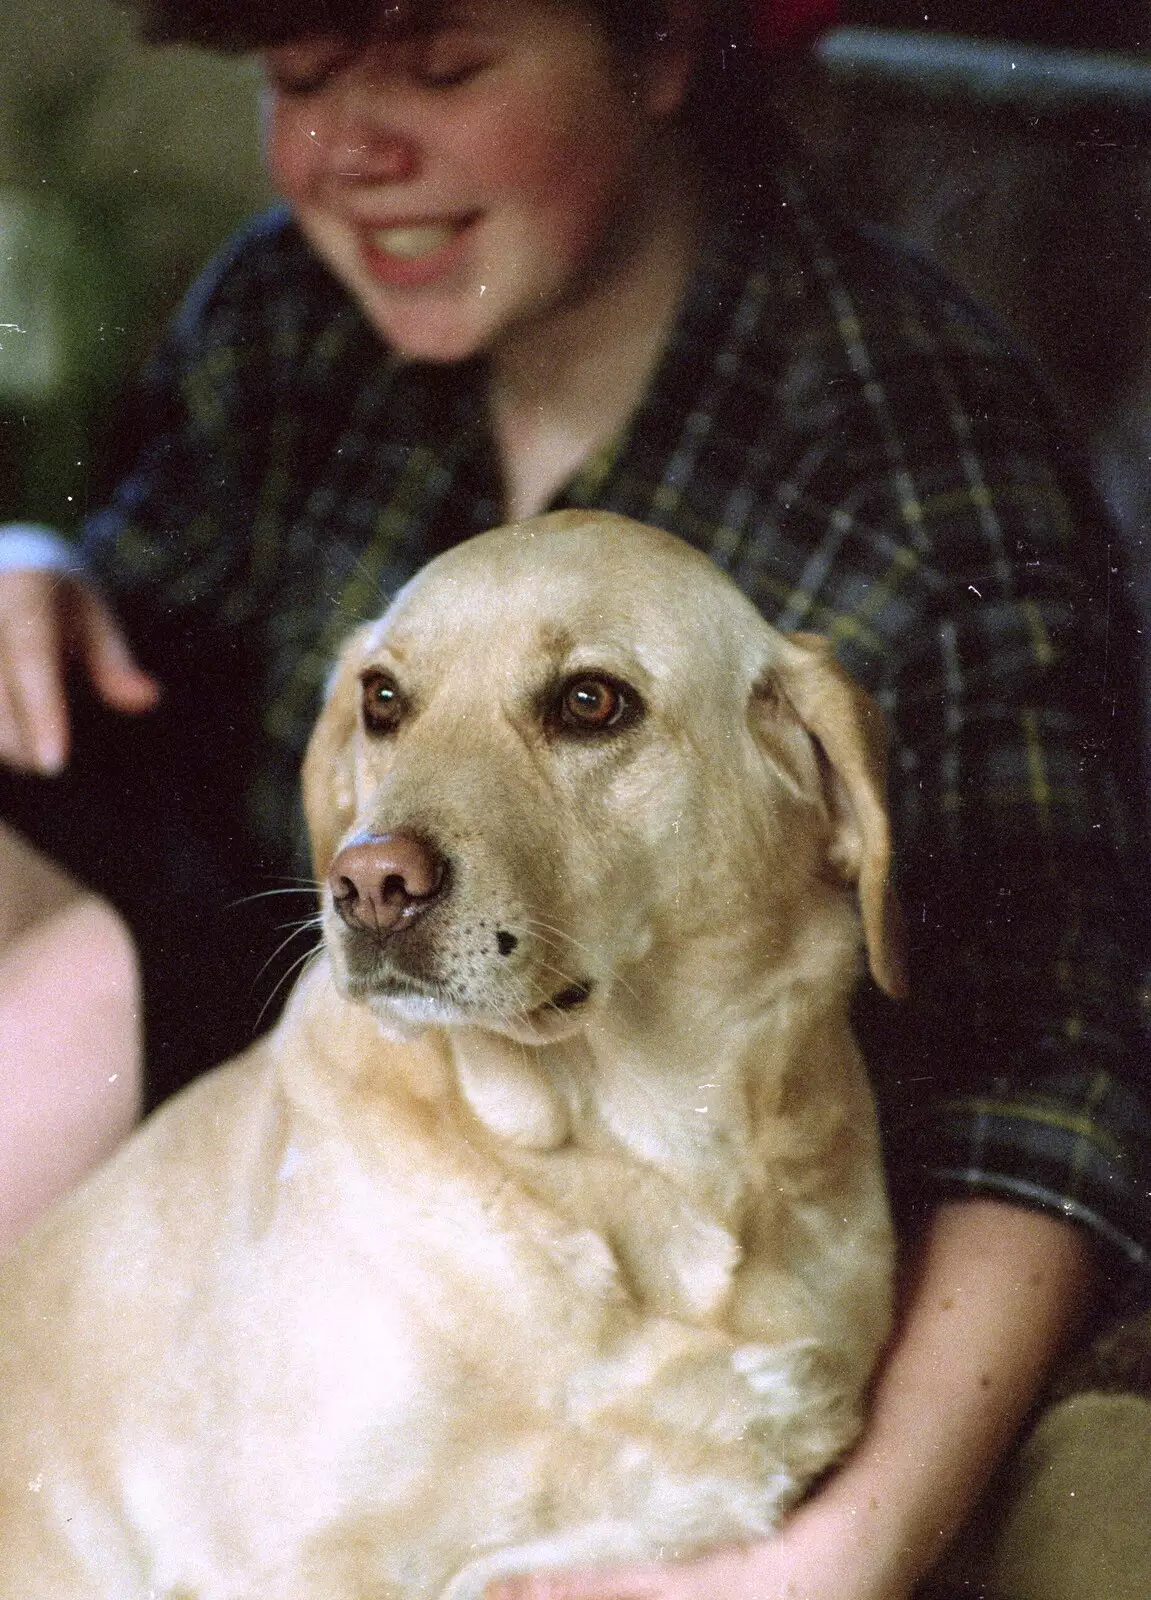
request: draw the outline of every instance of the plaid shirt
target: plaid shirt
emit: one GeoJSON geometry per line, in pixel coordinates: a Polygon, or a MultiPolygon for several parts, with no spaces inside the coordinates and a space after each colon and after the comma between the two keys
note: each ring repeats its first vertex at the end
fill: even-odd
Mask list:
{"type": "MultiPolygon", "coordinates": [[[[668,528],[710,553],[777,625],[829,634],[843,663],[880,698],[896,736],[892,797],[914,998],[901,1008],[865,992],[858,1021],[876,1081],[897,1200],[912,1206],[941,1191],[999,1195],[1082,1221],[1108,1248],[1112,1262],[1151,1273],[1151,1100],[1139,1007],[1142,922],[1124,861],[1123,804],[1103,746],[1120,724],[1120,686],[1135,679],[1120,636],[1106,528],[1072,480],[1065,447],[1039,385],[996,328],[931,269],[885,241],[818,217],[797,185],[785,179],[761,195],[753,214],[716,228],[645,398],[621,435],[585,463],[552,504],[608,508],[668,528]]],[[[134,464],[111,508],[87,524],[87,556],[116,597],[145,658],[181,673],[248,754],[242,783],[243,815],[221,817],[281,871],[293,848],[297,765],[338,640],[438,550],[502,520],[499,471],[486,421],[482,361],[449,368],[403,364],[389,355],[280,211],[255,222],[195,288],[149,376],[134,464]]],[[[210,765],[222,742],[214,733],[194,758],[210,765]]]]}

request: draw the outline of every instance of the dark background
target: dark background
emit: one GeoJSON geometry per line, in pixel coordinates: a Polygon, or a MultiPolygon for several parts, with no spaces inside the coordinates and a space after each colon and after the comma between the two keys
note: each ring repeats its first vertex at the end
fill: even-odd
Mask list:
{"type": "Polygon", "coordinates": [[[1017,40],[1055,46],[1138,51],[1151,48],[1151,22],[1146,5],[1137,0],[1021,0],[923,0],[845,0],[842,9],[844,22],[859,22],[1017,40]]]}

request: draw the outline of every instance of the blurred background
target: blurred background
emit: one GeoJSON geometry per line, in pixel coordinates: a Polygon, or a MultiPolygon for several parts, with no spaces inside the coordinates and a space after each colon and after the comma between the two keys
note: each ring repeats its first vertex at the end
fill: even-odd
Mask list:
{"type": "MultiPolygon", "coordinates": [[[[918,244],[1004,317],[1039,357],[1073,413],[1123,543],[1127,588],[1151,623],[1151,0],[845,0],[844,26],[825,37],[816,56],[787,70],[782,99],[812,174],[839,190],[854,209],[918,244]]],[[[126,370],[138,362],[195,271],[239,217],[269,199],[259,165],[256,71],[249,63],[139,46],[114,0],[0,0],[0,517],[26,516],[68,527],[104,492],[111,397],[126,370]]]]}
{"type": "Polygon", "coordinates": [[[69,527],[105,489],[112,398],[126,371],[136,366],[193,275],[240,216],[268,199],[260,171],[256,72],[250,63],[223,61],[189,50],[151,50],[136,43],[127,14],[109,0],[0,0],[0,455],[0,519],[19,515],[69,527]]]}

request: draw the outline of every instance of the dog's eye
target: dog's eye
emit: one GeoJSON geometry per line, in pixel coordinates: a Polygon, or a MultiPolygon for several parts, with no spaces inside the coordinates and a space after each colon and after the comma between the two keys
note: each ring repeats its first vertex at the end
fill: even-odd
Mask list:
{"type": "Polygon", "coordinates": [[[370,733],[385,734],[394,731],[403,719],[406,709],[404,698],[394,678],[388,673],[376,670],[365,673],[361,681],[362,689],[362,712],[365,729],[370,733]]]}
{"type": "Polygon", "coordinates": [[[588,674],[570,679],[563,686],[558,701],[558,720],[561,727],[575,732],[590,733],[619,729],[634,722],[642,709],[638,695],[626,685],[604,676],[588,674]]]}

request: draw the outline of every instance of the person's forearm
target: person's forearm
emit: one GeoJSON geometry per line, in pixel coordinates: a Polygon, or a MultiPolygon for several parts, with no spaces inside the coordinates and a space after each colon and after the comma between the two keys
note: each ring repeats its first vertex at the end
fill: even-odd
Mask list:
{"type": "Polygon", "coordinates": [[[989,1199],[948,1202],[936,1213],[911,1274],[902,1319],[876,1383],[867,1430],[849,1459],[793,1521],[814,1534],[819,1523],[833,1540],[846,1537],[877,1576],[876,1593],[904,1594],[933,1564],[969,1512],[1036,1395],[1055,1355],[1078,1322],[1094,1276],[1092,1246],[1078,1227],[989,1199]]]}

